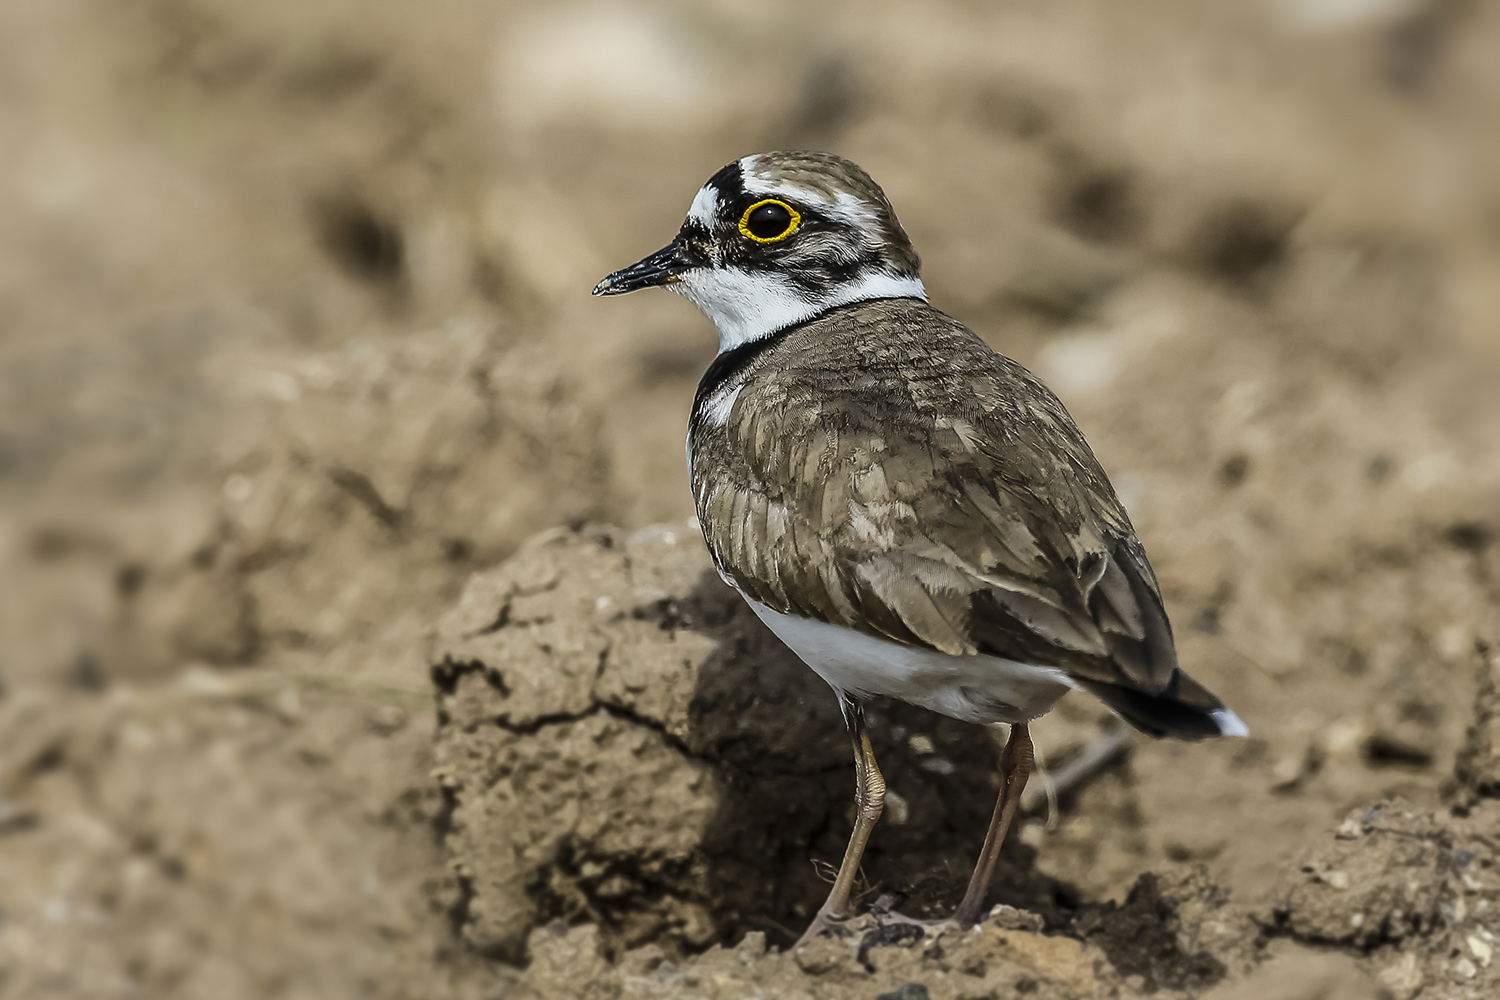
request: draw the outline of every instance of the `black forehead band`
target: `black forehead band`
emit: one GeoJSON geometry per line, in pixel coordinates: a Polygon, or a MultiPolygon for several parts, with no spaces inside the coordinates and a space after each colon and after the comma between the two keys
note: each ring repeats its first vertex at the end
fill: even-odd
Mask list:
{"type": "MultiPolygon", "coordinates": [[[[738,160],[723,167],[708,180],[705,185],[713,187],[717,194],[719,205],[734,205],[744,197],[743,173],[738,160]]],[[[712,235],[708,226],[690,218],[684,222],[679,232],[678,240],[689,242],[708,242],[712,235]]]]}
{"type": "MultiPolygon", "coordinates": [[[[746,208],[771,196],[760,194],[752,194],[746,191],[741,164],[737,161],[722,168],[706,182],[706,186],[712,186],[718,194],[720,205],[728,208],[727,215],[736,221],[746,208]]],[[[798,209],[805,219],[810,215],[822,221],[829,221],[814,208],[801,204],[798,209]]]]}
{"type": "Polygon", "coordinates": [[[738,160],[725,166],[712,176],[707,183],[715,188],[718,192],[722,201],[732,204],[737,203],[745,194],[742,169],[738,160]]]}

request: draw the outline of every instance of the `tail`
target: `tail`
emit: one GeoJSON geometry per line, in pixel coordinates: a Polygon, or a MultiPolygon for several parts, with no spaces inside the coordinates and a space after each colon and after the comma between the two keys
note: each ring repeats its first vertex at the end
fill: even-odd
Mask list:
{"type": "Polygon", "coordinates": [[[1221,736],[1248,736],[1248,729],[1240,718],[1204,687],[1179,669],[1174,672],[1166,688],[1155,694],[1134,688],[1105,682],[1074,678],[1075,683],[1098,698],[1117,714],[1138,729],[1153,736],[1192,740],[1221,736]]]}

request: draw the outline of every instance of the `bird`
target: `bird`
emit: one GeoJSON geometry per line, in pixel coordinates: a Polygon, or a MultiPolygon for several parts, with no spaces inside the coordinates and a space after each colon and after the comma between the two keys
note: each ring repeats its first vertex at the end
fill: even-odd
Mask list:
{"type": "Polygon", "coordinates": [[[592,291],[601,297],[661,286],[686,298],[714,323],[720,345],[695,392],[687,434],[687,465],[697,516],[714,567],[767,627],[833,689],[854,748],[855,826],[829,894],[798,944],[840,933],[855,913],[854,888],[863,852],[883,809],[886,789],[865,721],[868,700],[883,695],[970,723],[1008,723],[997,800],[974,870],[951,921],[964,929],[979,923],[997,857],[1035,762],[1029,727],[1071,689],[1088,693],[1145,734],[1191,740],[1249,734],[1241,718],[1181,669],[1158,581],[1122,503],[1062,401],[1033,374],[929,303],[917,254],[883,189],[857,164],[828,152],[778,151],[747,155],[721,168],[699,189],[677,234],[667,246],[602,279],[592,291]]]}

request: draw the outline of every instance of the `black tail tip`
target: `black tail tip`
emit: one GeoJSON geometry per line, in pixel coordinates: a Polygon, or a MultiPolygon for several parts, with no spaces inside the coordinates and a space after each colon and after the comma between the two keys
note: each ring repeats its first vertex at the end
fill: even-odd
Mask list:
{"type": "Polygon", "coordinates": [[[1134,727],[1152,736],[1191,740],[1223,736],[1248,737],[1248,727],[1238,716],[1199,684],[1179,671],[1165,691],[1155,694],[1121,685],[1098,682],[1087,683],[1083,686],[1134,727]]]}

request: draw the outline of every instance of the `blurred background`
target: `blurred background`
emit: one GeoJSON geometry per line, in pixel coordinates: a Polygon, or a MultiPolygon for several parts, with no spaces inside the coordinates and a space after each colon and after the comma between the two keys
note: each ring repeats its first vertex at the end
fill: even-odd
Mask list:
{"type": "Polygon", "coordinates": [[[0,996],[482,996],[504,977],[456,941],[448,915],[459,893],[442,860],[424,636],[472,571],[497,564],[537,530],[601,519],[630,529],[691,516],[680,447],[693,390],[716,344],[705,319],[672,295],[590,300],[593,282],[669,240],[702,180],[734,157],[779,146],[829,149],[856,160],[884,186],[920,252],[931,301],[1046,378],[1078,418],[1125,500],[1162,579],[1187,661],[1256,731],[1239,769],[1173,781],[1171,747],[1137,755],[1141,788],[1065,819],[1046,855],[1086,891],[1108,896],[1147,864],[1197,858],[1241,891],[1354,803],[1392,791],[1436,803],[1466,736],[1500,571],[1500,10],[1486,0],[943,0],[939,2],[693,2],[6,0],[0,27],[0,996]],[[1125,848],[1097,848],[1099,824],[1129,825],[1125,848]]]}

